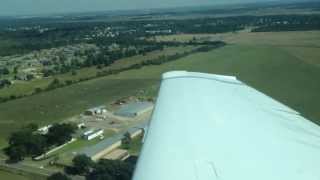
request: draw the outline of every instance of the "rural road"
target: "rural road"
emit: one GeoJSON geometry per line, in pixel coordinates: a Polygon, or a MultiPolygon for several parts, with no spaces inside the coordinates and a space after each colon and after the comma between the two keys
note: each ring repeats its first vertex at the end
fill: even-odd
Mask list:
{"type": "Polygon", "coordinates": [[[6,170],[12,172],[21,172],[29,174],[33,174],[43,176],[49,176],[54,173],[56,173],[56,171],[45,169],[37,168],[39,167],[29,166],[24,164],[18,163],[12,164],[8,164],[4,161],[6,160],[0,160],[0,169],[6,170]]]}

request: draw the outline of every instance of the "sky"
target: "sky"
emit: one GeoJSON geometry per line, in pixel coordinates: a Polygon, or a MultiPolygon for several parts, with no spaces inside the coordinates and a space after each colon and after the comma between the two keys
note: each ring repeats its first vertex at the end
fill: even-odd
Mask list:
{"type": "Polygon", "coordinates": [[[20,15],[43,14],[59,13],[82,12],[114,10],[140,9],[155,8],[175,7],[188,6],[198,6],[205,5],[226,4],[238,3],[253,2],[262,2],[273,1],[271,0],[0,0],[0,15],[20,15]]]}

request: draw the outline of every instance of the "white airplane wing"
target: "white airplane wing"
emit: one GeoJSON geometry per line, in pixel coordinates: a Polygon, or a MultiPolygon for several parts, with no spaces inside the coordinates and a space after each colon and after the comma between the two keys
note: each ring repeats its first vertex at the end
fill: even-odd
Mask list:
{"type": "Polygon", "coordinates": [[[250,87],[233,77],[181,71],[164,73],[158,98],[145,139],[141,154],[132,180],[320,180],[320,128],[308,120],[304,118],[297,112],[250,87]]]}

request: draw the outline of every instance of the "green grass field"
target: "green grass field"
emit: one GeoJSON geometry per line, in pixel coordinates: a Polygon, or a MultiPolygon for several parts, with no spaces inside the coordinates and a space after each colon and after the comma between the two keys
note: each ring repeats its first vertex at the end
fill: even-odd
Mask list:
{"type": "Polygon", "coordinates": [[[27,178],[26,177],[10,173],[4,171],[0,171],[0,179],[3,180],[31,180],[27,178]]]}
{"type": "Polygon", "coordinates": [[[36,122],[42,124],[48,124],[52,122],[58,122],[66,118],[83,112],[86,108],[97,105],[106,104],[118,98],[134,94],[139,90],[147,90],[148,94],[156,95],[156,86],[159,85],[161,73],[172,70],[184,70],[231,75],[235,75],[241,80],[255,88],[271,96],[289,106],[297,110],[315,122],[320,123],[320,112],[317,107],[320,107],[320,79],[319,58],[320,52],[317,46],[319,40],[315,37],[320,32],[305,33],[297,32],[280,35],[276,33],[248,34],[244,34],[241,40],[240,34],[238,39],[233,37],[228,41],[233,43],[217,50],[206,53],[200,53],[194,54],[176,61],[157,66],[150,66],[137,70],[132,70],[109,76],[100,78],[30,97],[0,104],[0,141],[3,147],[7,135],[24,124],[31,122],[36,122]],[[246,39],[251,37],[251,41],[246,39]],[[297,51],[297,47],[302,50],[297,51]]]}

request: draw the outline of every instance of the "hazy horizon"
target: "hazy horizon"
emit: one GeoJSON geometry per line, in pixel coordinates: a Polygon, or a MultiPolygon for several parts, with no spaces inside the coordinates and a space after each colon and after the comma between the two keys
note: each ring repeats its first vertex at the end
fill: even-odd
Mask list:
{"type": "MultiPolygon", "coordinates": [[[[157,8],[167,8],[174,7],[193,6],[216,5],[232,4],[245,3],[260,2],[264,2],[281,1],[279,0],[228,0],[226,3],[226,0],[163,0],[159,1],[151,0],[136,0],[133,2],[129,0],[119,0],[115,1],[105,0],[77,0],[76,4],[73,0],[7,0],[2,0],[0,8],[0,16],[32,15],[39,14],[49,14],[64,13],[87,12],[101,11],[120,10],[150,9],[157,8]]],[[[302,1],[307,1],[305,0],[299,0],[302,1]]]]}

